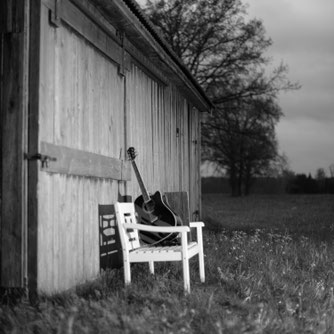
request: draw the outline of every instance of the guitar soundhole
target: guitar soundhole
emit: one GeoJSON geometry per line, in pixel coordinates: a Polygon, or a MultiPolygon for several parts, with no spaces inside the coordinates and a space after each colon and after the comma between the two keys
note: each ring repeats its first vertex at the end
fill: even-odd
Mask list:
{"type": "Polygon", "coordinates": [[[153,200],[151,200],[143,204],[143,208],[147,213],[151,214],[153,213],[155,208],[155,204],[153,200]]]}

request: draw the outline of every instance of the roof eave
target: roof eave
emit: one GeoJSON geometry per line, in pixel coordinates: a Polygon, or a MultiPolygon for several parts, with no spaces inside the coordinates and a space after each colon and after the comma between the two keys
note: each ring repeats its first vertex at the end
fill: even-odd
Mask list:
{"type": "Polygon", "coordinates": [[[108,0],[91,0],[97,5],[107,19],[111,19],[118,29],[124,32],[128,39],[159,68],[163,68],[165,73],[176,86],[179,89],[190,98],[192,103],[201,111],[207,112],[213,110],[213,104],[190,72],[160,35],[156,29],[143,12],[137,3],[133,0],[120,0],[116,1],[108,0]]]}

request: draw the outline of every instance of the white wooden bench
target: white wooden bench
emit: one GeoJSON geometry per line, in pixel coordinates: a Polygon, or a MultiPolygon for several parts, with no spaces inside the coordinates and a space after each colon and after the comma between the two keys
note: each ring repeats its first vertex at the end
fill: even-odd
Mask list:
{"type": "Polygon", "coordinates": [[[184,291],[190,293],[190,282],[189,259],[197,255],[199,259],[199,271],[201,283],[205,281],[204,258],[203,249],[202,232],[203,222],[191,222],[189,226],[163,227],[151,226],[137,223],[135,212],[135,208],[133,203],[122,203],[116,202],[115,208],[123,254],[124,275],[125,285],[131,284],[131,263],[148,262],[150,271],[154,275],[154,262],[158,262],[181,261],[183,267],[184,291]],[[157,246],[141,245],[138,233],[139,230],[163,233],[169,233],[173,232],[181,234],[181,245],[173,246],[157,246]],[[196,228],[197,232],[197,241],[188,242],[188,238],[187,233],[190,232],[190,228],[196,228]]]}

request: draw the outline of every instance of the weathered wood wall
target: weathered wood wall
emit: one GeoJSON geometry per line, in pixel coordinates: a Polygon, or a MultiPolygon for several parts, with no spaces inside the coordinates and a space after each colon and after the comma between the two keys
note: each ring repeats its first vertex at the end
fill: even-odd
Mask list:
{"type": "MultiPolygon", "coordinates": [[[[41,41],[40,96],[40,124],[39,137],[40,143],[47,143],[116,158],[125,150],[124,99],[124,78],[118,74],[118,67],[77,33],[65,26],[55,28],[49,24],[47,7],[42,5],[41,41]]],[[[55,173],[50,173],[42,170],[39,173],[38,204],[38,289],[42,291],[53,291],[65,289],[75,284],[94,277],[99,273],[98,204],[108,204],[116,201],[122,186],[115,180],[55,173]]]]}
{"type": "MultiPolygon", "coordinates": [[[[20,260],[19,265],[11,267],[6,278],[13,285],[23,285],[23,279],[28,271],[30,288],[50,293],[66,289],[99,275],[99,226],[98,205],[115,203],[122,195],[138,196],[140,191],[133,173],[131,182],[129,165],[124,162],[127,148],[134,145],[138,153],[138,165],[148,189],[153,192],[159,190],[165,192],[188,191],[190,200],[190,216],[200,208],[199,157],[199,111],[193,108],[187,97],[155,67],[146,58],[129,40],[122,40],[114,26],[88,1],[68,1],[41,0],[30,2],[31,9],[29,38],[18,35],[19,43],[13,42],[24,58],[25,69],[19,69],[18,74],[24,85],[19,91],[17,112],[12,116],[13,122],[4,118],[4,124],[16,123],[15,133],[17,153],[7,155],[18,160],[14,163],[18,168],[21,195],[17,226],[11,226],[7,218],[6,228],[11,236],[19,235],[6,249],[17,249],[11,259],[20,260]],[[58,160],[42,161],[31,160],[38,152],[58,160]],[[55,17],[55,4],[62,4],[63,8],[60,19],[55,17]],[[28,175],[28,192],[25,187],[27,163],[29,164],[28,175]],[[29,96],[29,125],[26,119],[29,96]],[[29,145],[25,142],[28,129],[29,145]],[[26,211],[28,211],[28,232],[26,228],[27,222],[26,211]],[[23,153],[28,153],[23,163],[23,153]],[[27,239],[29,244],[27,262],[27,239]]],[[[2,105],[10,102],[9,94],[2,105]]],[[[6,269],[3,264],[2,278],[6,269]]]]}
{"type": "MultiPolygon", "coordinates": [[[[190,106],[189,102],[178,92],[176,88],[170,85],[165,86],[147,74],[144,70],[133,64],[130,72],[126,79],[127,113],[130,126],[128,144],[136,148],[138,155],[136,159],[137,164],[149,191],[153,192],[157,190],[166,191],[188,191],[190,198],[190,207],[191,219],[194,212],[200,210],[199,165],[200,130],[199,111],[190,106]]],[[[129,189],[131,194],[140,195],[140,190],[134,174],[129,189]]]]}

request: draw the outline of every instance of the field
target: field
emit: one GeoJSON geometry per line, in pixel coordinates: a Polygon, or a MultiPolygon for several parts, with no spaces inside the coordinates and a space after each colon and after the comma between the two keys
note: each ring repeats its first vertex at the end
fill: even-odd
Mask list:
{"type": "Polygon", "coordinates": [[[203,196],[203,216],[206,217],[206,224],[209,229],[239,230],[250,232],[259,229],[266,231],[278,231],[282,233],[286,232],[296,236],[301,235],[323,239],[332,236],[332,229],[334,229],[334,195],[275,195],[263,196],[259,195],[239,198],[234,198],[228,195],[212,194],[207,194],[203,196]]]}
{"type": "Polygon", "coordinates": [[[206,224],[204,239],[207,281],[204,285],[199,282],[196,260],[191,263],[191,295],[183,295],[181,266],[172,264],[158,264],[156,276],[150,276],[146,266],[138,265],[134,267],[133,284],[126,290],[123,285],[122,269],[105,272],[98,280],[81,285],[71,291],[52,296],[41,296],[39,303],[33,306],[24,301],[13,304],[5,299],[0,307],[0,333],[207,333],[334,333],[334,246],[332,240],[334,236],[334,195],[300,196],[254,196],[236,199],[217,194],[203,196],[204,220],[206,224]]]}

